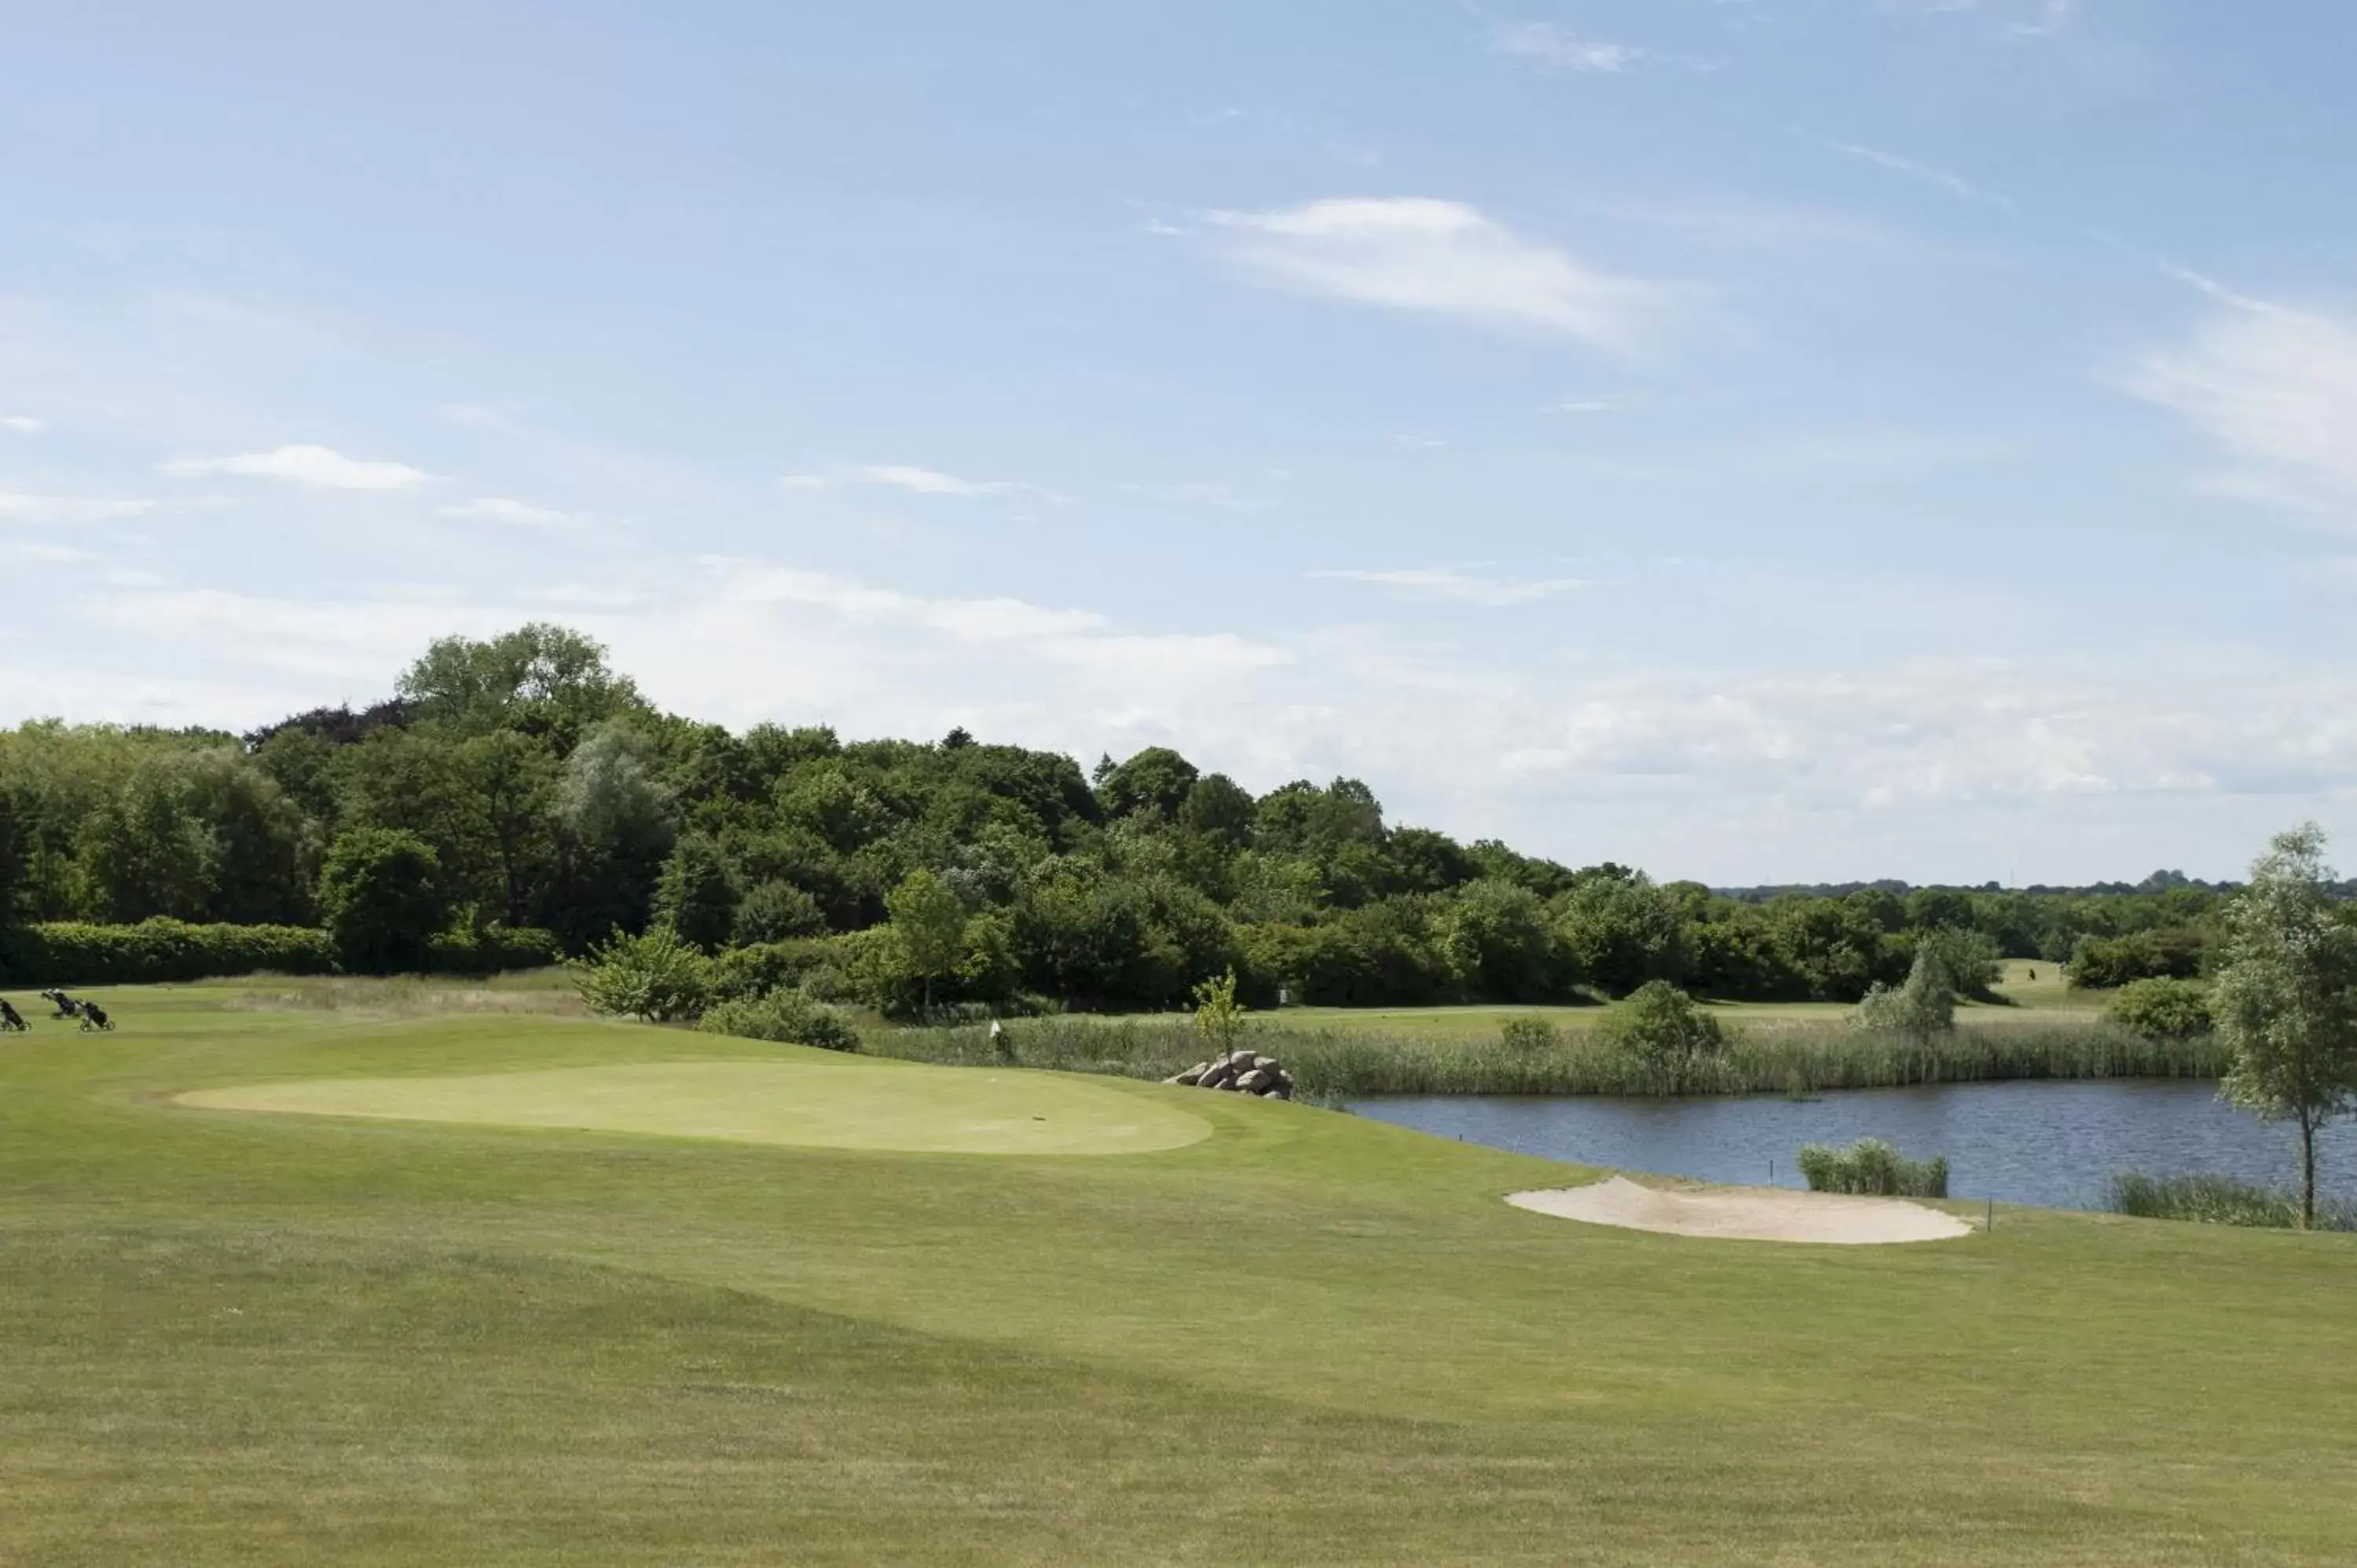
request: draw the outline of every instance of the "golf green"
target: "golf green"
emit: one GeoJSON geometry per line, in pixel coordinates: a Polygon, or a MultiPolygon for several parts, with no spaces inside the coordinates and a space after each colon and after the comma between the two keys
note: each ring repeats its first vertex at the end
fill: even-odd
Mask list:
{"type": "Polygon", "coordinates": [[[917,1153],[1092,1155],[1132,1154],[1183,1147],[1209,1136],[1212,1127],[1201,1117],[1119,1088],[1033,1073],[930,1068],[896,1063],[694,1060],[619,1064],[458,1076],[282,1082],[199,1091],[180,1097],[182,1103],[201,1108],[636,1133],[760,1144],[917,1153]]]}

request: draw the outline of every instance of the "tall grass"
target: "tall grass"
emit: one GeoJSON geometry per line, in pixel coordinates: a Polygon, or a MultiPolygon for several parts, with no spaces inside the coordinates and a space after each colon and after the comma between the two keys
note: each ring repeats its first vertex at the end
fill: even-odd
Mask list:
{"type": "Polygon", "coordinates": [[[592,1015],[560,971],[523,972],[489,982],[468,982],[425,976],[267,977],[207,984],[225,993],[224,1010],[259,1012],[326,1012],[389,1018],[414,1018],[461,1014],[523,1014],[574,1018],[592,1015]]]}
{"type": "MultiPolygon", "coordinates": [[[[2112,1207],[2115,1212],[2140,1217],[2264,1228],[2298,1229],[2301,1221],[2298,1196],[2286,1189],[2244,1182],[2230,1176],[2205,1174],[2163,1176],[2131,1172],[2117,1174],[2113,1182],[2112,1207]]],[[[2322,1230],[2357,1231],[2357,1202],[2319,1201],[2316,1225],[2322,1230]]]]}
{"type": "Polygon", "coordinates": [[[1867,1138],[1841,1148],[1813,1144],[1800,1148],[1798,1164],[1812,1190],[1833,1193],[1943,1198],[1948,1196],[1949,1166],[1944,1155],[1923,1160],[1910,1160],[1884,1140],[1867,1138]]]}
{"type": "MultiPolygon", "coordinates": [[[[1552,1046],[1499,1039],[1452,1040],[1330,1028],[1301,1030],[1261,1021],[1242,1042],[1280,1059],[1296,1076],[1302,1095],[1324,1101],[1396,1095],[1456,1094],[1629,1096],[1805,1092],[1917,1084],[2029,1079],[2215,1078],[2224,1071],[2223,1053],[2211,1041],[2153,1042],[2101,1021],[2050,1022],[2025,1019],[2021,1024],[1990,1025],[1925,1039],[1852,1032],[1838,1023],[1751,1027],[1737,1034],[1715,1055],[1665,1069],[1617,1050],[1581,1031],[1562,1031],[1552,1046]]],[[[866,1038],[871,1054],[952,1064],[1019,1065],[1146,1079],[1165,1079],[1206,1058],[1210,1049],[1186,1019],[1112,1021],[1071,1015],[1009,1022],[997,1050],[982,1026],[878,1030],[866,1038]]]]}

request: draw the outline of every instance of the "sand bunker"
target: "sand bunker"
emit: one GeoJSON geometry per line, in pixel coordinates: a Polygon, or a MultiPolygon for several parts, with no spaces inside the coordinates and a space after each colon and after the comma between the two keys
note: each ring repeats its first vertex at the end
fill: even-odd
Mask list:
{"type": "Polygon", "coordinates": [[[1971,1225],[1954,1216],[1900,1199],[1758,1189],[1660,1190],[1618,1177],[1577,1188],[1520,1192],[1507,1197],[1509,1204],[1535,1212],[1597,1224],[1695,1237],[1839,1244],[1877,1244],[1948,1240],[1971,1234],[1971,1225]]]}
{"type": "Polygon", "coordinates": [[[196,1091],[178,1097],[188,1106],[339,1117],[638,1133],[832,1148],[997,1155],[1119,1155],[1179,1148],[1211,1135],[1209,1121],[1154,1098],[1052,1074],[848,1060],[821,1064],[739,1060],[641,1063],[447,1077],[309,1080],[196,1091]]]}

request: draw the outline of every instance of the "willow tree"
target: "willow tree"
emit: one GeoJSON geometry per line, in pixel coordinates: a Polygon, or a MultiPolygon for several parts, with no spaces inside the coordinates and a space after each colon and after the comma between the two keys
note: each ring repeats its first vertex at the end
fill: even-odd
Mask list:
{"type": "Polygon", "coordinates": [[[2324,861],[2326,834],[2313,823],[2275,837],[2267,853],[2254,864],[2248,886],[2228,908],[2226,958],[2215,982],[2212,1007],[2219,1033],[2233,1059],[2221,1092],[2234,1104],[2268,1122],[2295,1123],[2300,1138],[2303,1226],[2313,1228],[2316,1209],[2316,1140],[2324,1124],[2357,1106],[2357,931],[2328,890],[2334,875],[2324,861]]]}

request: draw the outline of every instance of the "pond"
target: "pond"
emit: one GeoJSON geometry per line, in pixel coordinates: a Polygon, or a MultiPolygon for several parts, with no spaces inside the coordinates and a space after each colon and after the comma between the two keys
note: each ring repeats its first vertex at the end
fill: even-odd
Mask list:
{"type": "MultiPolygon", "coordinates": [[[[2207,1172],[2287,1187],[2297,1180],[2297,1134],[2287,1127],[2267,1126],[2217,1101],[2214,1084],[2203,1081],[2130,1079],[1955,1084],[1833,1092],[1808,1101],[1772,1097],[1672,1099],[1420,1097],[1360,1101],[1350,1107],[1360,1114],[1447,1136],[1561,1159],[1728,1184],[1804,1187],[1794,1157],[1803,1143],[1845,1144],[1868,1135],[1890,1141],[1910,1157],[1948,1156],[1952,1196],[2058,1208],[2106,1208],[2112,1176],[2126,1169],[2164,1175],[2207,1172]]],[[[2357,1198],[2357,1129],[2344,1122],[2329,1127],[2319,1144],[2319,1193],[2357,1198]]]]}

